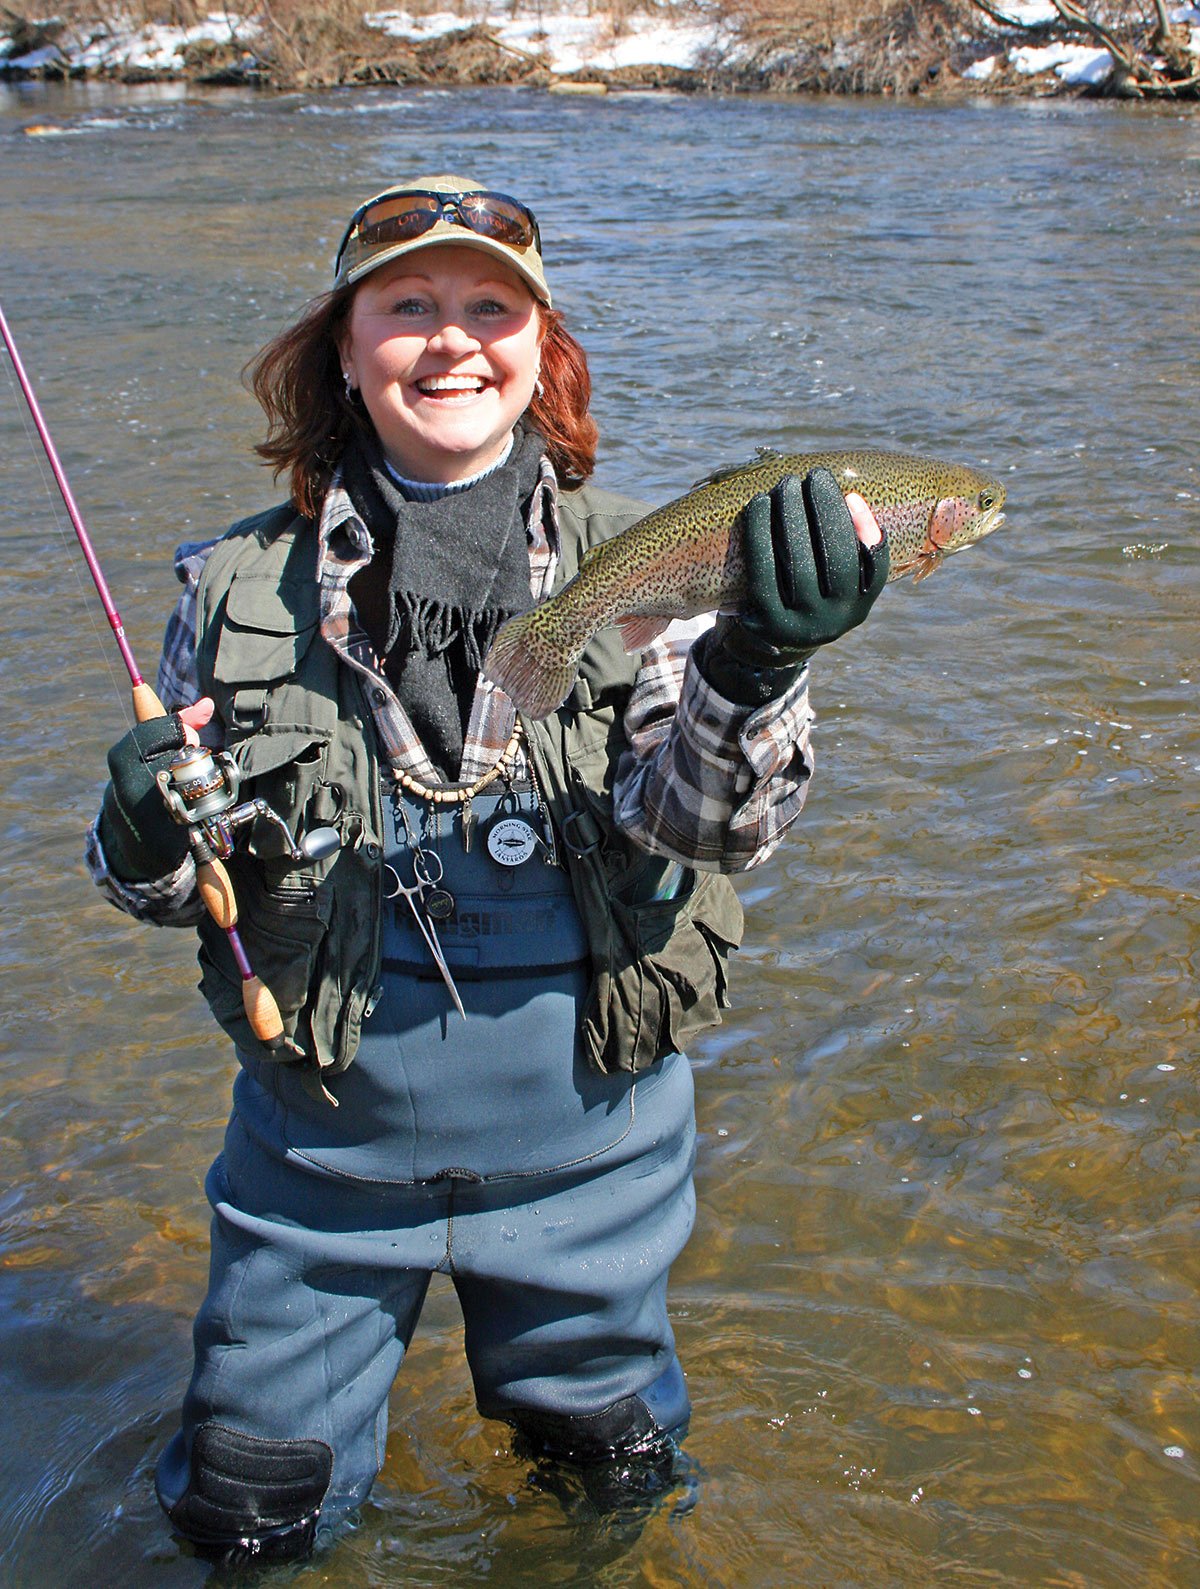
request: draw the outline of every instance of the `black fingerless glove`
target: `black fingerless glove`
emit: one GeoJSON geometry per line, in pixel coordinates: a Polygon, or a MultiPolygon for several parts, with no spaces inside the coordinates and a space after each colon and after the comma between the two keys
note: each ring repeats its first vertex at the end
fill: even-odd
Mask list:
{"type": "Polygon", "coordinates": [[[830,470],[817,467],[802,478],[787,475],[768,492],[754,496],[741,513],[748,592],[743,612],[719,618],[716,627],[696,644],[696,660],[705,679],[727,699],[742,705],[760,705],[785,693],[815,649],[834,640],[863,621],[887,580],[890,560],[886,539],[870,551],[859,542],[840,486],[830,470]]]}
{"type": "Polygon", "coordinates": [[[173,753],[185,744],[185,735],[178,715],[173,714],[135,725],[110,751],[107,757],[111,780],[105,789],[98,828],[99,838],[111,871],[124,881],[137,882],[164,877],[178,868],[188,850],[187,829],[172,819],[155,780],[155,774],[167,766],[173,753]]]}

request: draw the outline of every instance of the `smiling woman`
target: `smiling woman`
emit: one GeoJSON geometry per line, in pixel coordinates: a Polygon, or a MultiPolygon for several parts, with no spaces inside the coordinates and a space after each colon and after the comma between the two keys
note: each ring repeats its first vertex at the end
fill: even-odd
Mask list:
{"type": "Polygon", "coordinates": [[[404,477],[447,484],[461,481],[496,463],[509,446],[514,426],[532,399],[540,373],[539,355],[543,332],[534,297],[519,275],[487,254],[458,244],[394,261],[366,278],[355,297],[339,344],[347,389],[360,394],[389,463],[404,477]]]}
{"type": "Polygon", "coordinates": [[[589,412],[591,387],[585,354],[554,308],[542,265],[536,220],[518,200],[479,189],[463,177],[441,175],[423,179],[425,188],[391,188],[362,205],[351,218],[336,256],[334,287],[261,351],[248,368],[252,387],[269,420],[268,437],[256,450],[278,473],[289,472],[293,502],[309,516],[319,517],[334,469],[348,442],[367,428],[382,439],[381,423],[398,445],[393,461],[402,476],[430,469],[429,482],[458,484],[497,459],[485,443],[469,462],[458,447],[441,454],[434,431],[422,442],[417,399],[436,396],[430,382],[485,383],[510,416],[501,449],[524,407],[560,482],[580,486],[594,470],[597,431],[589,412]],[[414,371],[424,388],[406,395],[392,378],[425,349],[429,357],[414,371]],[[352,366],[359,355],[366,361],[367,393],[352,366]],[[406,457],[404,438],[422,457],[406,457]],[[521,330],[533,338],[533,349],[521,342],[521,330]]]}
{"type": "MultiPolygon", "coordinates": [[[[597,1506],[646,1507],[672,1484],[690,1406],[666,1308],[667,1273],[692,1228],[694,1125],[686,1042],[720,1018],[727,952],[741,939],[741,911],[726,875],[766,858],[800,810],[811,771],[806,657],[865,616],[888,573],[875,525],[853,519],[834,477],[757,497],[759,543],[745,616],[664,633],[635,657],[601,634],[581,659],[582,686],[550,721],[527,720],[481,670],[499,626],[548,596],[643,509],[589,484],[596,443],[586,359],[549,300],[536,221],[522,203],[460,177],[434,176],[387,190],[354,212],[337,259],[334,284],[251,367],[270,431],[259,453],[291,482],[290,500],[177,557],[185,591],[169,629],[158,685],[177,738],[211,711],[204,733],[239,766],[243,795],[262,800],[297,833],[334,826],[340,849],[297,861],[260,833],[230,860],[250,962],[278,999],[286,1041],[267,1049],[247,1026],[226,937],[200,920],[203,990],[240,1059],[228,1134],[207,1186],[215,1214],[210,1288],[195,1326],[196,1360],[179,1430],[158,1463],[158,1495],[174,1526],[200,1550],[224,1560],[296,1558],[333,1533],[370,1491],[383,1456],[388,1398],[435,1270],[454,1278],[479,1410],[512,1425],[524,1450],[574,1466],[597,1506]],[[813,572],[818,547],[845,588],[822,592],[813,572]]],[[[197,921],[195,862],[159,803],[153,777],[169,754],[141,725],[111,755],[112,780],[88,849],[93,874],[115,903],[138,917],[177,926],[197,921]]]]}

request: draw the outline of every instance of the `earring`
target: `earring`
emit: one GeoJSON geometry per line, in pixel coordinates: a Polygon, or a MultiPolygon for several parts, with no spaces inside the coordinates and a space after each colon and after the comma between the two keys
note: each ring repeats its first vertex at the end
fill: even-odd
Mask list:
{"type": "Polygon", "coordinates": [[[356,390],[352,383],[350,374],[344,371],[344,390],[345,398],[348,403],[352,401],[356,390]]]}
{"type": "Polygon", "coordinates": [[[534,394],[539,399],[545,396],[545,389],[539,372],[535,379],[534,394]]]}

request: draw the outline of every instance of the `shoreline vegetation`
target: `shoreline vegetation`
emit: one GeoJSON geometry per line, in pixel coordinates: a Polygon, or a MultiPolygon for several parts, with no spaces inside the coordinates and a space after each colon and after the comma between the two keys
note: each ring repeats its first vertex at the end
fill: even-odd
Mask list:
{"type": "Polygon", "coordinates": [[[367,0],[245,0],[246,10],[208,10],[213,0],[65,0],[49,15],[38,0],[0,0],[0,78],[160,80],[293,91],[368,85],[520,85],[585,95],[640,88],[693,92],[872,93],[886,95],[1080,96],[1179,101],[1200,99],[1200,6],[1145,0],[845,0],[410,0],[405,10],[370,10],[367,0]]]}

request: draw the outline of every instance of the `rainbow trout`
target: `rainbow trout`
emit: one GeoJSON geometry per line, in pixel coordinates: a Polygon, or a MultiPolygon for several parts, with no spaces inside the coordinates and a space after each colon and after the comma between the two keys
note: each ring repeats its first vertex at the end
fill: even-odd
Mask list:
{"type": "Polygon", "coordinates": [[[840,451],[785,455],[763,448],[750,464],[718,472],[585,555],[578,573],[554,597],[502,626],[485,659],[484,671],[528,716],[544,718],[565,699],[573,685],[579,660],[588,642],[601,627],[616,622],[628,651],[642,650],[675,620],[718,609],[735,611],[745,598],[745,575],[738,515],[751,497],[774,486],[786,474],[803,475],[819,465],[832,470],[844,492],[858,492],[870,505],[890,547],[889,582],[909,573],[922,580],[948,555],[982,538],[1003,523],[1004,486],[972,468],[920,456],[879,451],[840,451]]]}

